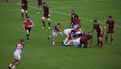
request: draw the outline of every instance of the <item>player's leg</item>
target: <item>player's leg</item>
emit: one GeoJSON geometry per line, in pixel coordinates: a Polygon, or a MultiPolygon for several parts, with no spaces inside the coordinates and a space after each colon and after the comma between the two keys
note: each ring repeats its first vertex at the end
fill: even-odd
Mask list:
{"type": "Polygon", "coordinates": [[[29,37],[30,33],[28,29],[27,28],[26,33],[27,41],[29,41],[29,37]]]}
{"type": "Polygon", "coordinates": [[[108,33],[106,33],[105,39],[104,43],[107,43],[108,35],[108,33]]]}
{"type": "Polygon", "coordinates": [[[20,60],[15,60],[15,63],[12,67],[12,69],[16,69],[15,68],[19,63],[20,65],[20,60]]]}
{"type": "Polygon", "coordinates": [[[24,16],[24,9],[21,9],[21,13],[22,17],[21,20],[23,20],[24,16]]]}
{"type": "Polygon", "coordinates": [[[110,44],[113,45],[113,35],[115,34],[111,33],[111,40],[110,44]]]}
{"type": "Polygon", "coordinates": [[[45,28],[45,16],[42,17],[42,21],[43,25],[42,28],[45,28]]]}
{"type": "Polygon", "coordinates": [[[67,32],[65,35],[66,37],[64,41],[64,44],[66,44],[68,40],[69,36],[69,34],[67,32]]]}
{"type": "Polygon", "coordinates": [[[48,24],[48,29],[50,29],[50,17],[47,18],[48,24]]]}
{"type": "Polygon", "coordinates": [[[11,69],[11,68],[15,63],[15,61],[16,60],[12,61],[8,67],[10,69],[11,69]]]}
{"type": "Polygon", "coordinates": [[[53,47],[55,47],[55,35],[52,36],[53,47]]]}
{"type": "Polygon", "coordinates": [[[101,48],[103,48],[103,44],[102,37],[98,37],[99,41],[100,45],[101,43],[101,48]]]}
{"type": "Polygon", "coordinates": [[[27,19],[28,13],[27,8],[25,11],[26,17],[27,19]]]}

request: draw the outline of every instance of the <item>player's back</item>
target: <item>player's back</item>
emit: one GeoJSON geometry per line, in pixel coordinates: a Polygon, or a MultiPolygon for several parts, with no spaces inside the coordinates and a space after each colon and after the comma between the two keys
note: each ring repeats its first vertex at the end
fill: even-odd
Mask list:
{"type": "Polygon", "coordinates": [[[47,6],[43,6],[44,14],[48,14],[49,12],[49,7],[47,6]]]}
{"type": "Polygon", "coordinates": [[[98,24],[94,24],[94,28],[95,28],[97,32],[101,32],[100,24],[96,23],[98,24]]]}
{"type": "Polygon", "coordinates": [[[109,23],[108,28],[114,28],[115,21],[113,20],[107,20],[106,24],[107,23],[108,25],[109,23]]]}

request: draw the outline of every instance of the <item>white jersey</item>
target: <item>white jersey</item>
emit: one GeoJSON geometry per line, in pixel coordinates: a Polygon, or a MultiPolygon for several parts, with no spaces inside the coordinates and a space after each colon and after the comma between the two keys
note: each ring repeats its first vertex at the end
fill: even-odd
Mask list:
{"type": "Polygon", "coordinates": [[[64,34],[70,34],[73,29],[65,29],[64,32],[64,34]]]}
{"type": "Polygon", "coordinates": [[[16,49],[14,53],[14,55],[20,54],[22,51],[23,44],[20,43],[16,45],[16,49]]]}

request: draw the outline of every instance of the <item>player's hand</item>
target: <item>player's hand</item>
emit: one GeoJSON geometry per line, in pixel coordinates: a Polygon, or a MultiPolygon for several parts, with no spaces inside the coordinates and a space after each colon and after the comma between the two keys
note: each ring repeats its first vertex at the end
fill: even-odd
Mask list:
{"type": "Polygon", "coordinates": [[[104,31],[106,29],[105,25],[104,27],[104,31]]]}
{"type": "Polygon", "coordinates": [[[24,4],[21,5],[24,6],[24,4]]]}
{"type": "Polygon", "coordinates": [[[48,16],[50,17],[50,13],[48,16]]]}

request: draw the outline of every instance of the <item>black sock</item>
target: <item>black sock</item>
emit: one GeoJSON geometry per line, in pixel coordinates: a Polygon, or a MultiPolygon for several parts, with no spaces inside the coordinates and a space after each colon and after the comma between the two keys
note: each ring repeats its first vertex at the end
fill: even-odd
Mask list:
{"type": "Polygon", "coordinates": [[[108,37],[107,35],[105,38],[105,41],[107,41],[108,37]]]}
{"type": "Polygon", "coordinates": [[[113,38],[111,36],[111,42],[113,42],[113,38]]]}

